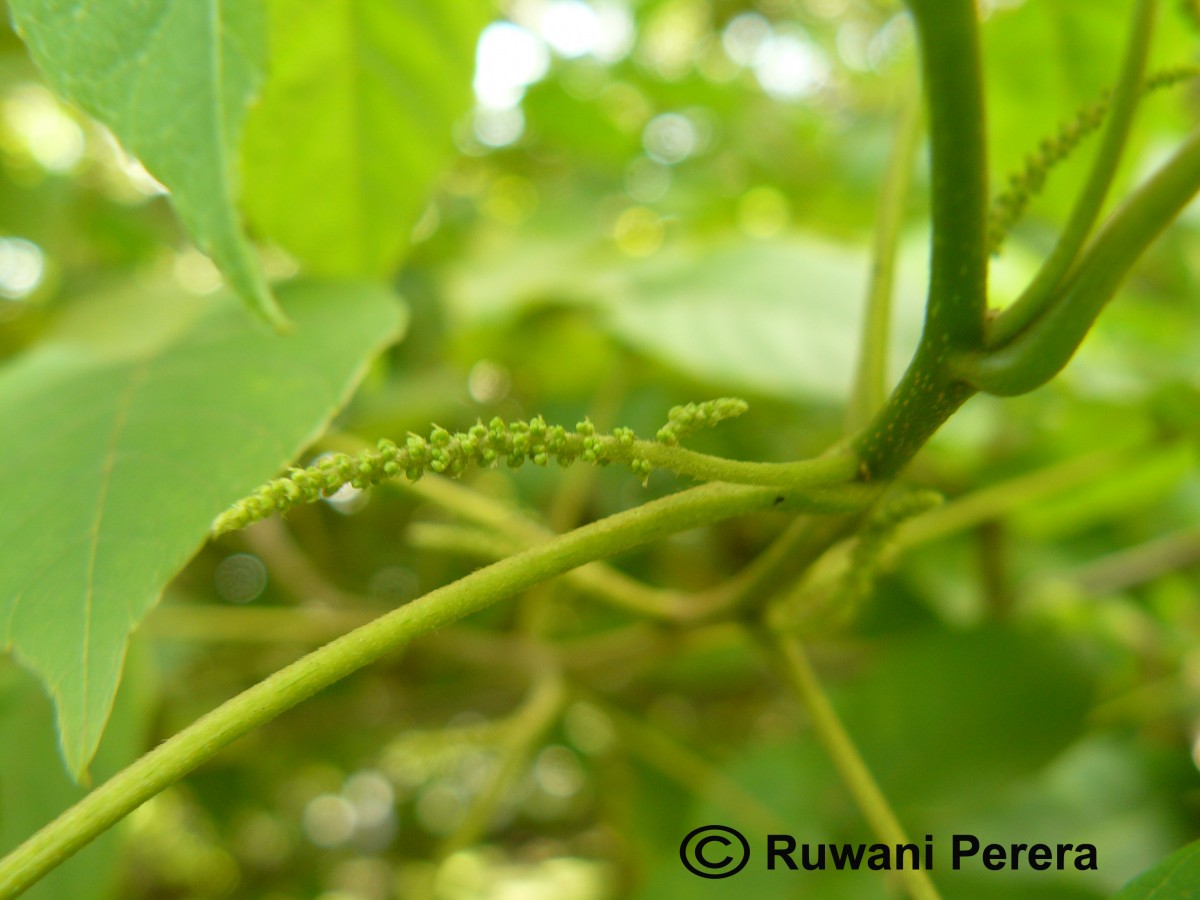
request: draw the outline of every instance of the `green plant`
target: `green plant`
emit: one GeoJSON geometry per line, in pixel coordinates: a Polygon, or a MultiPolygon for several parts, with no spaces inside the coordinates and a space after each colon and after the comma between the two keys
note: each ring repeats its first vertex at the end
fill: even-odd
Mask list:
{"type": "MultiPolygon", "coordinates": [[[[326,628],[340,635],[228,700],[108,779],[0,861],[0,896],[13,896],[227,746],[347,676],[502,600],[524,595],[518,619],[492,628],[488,653],[515,658],[531,684],[526,703],[502,727],[500,760],[436,855],[442,858],[478,843],[509,788],[569,708],[603,712],[623,741],[710,778],[708,765],[641,726],[573,670],[590,656],[563,645],[547,584],[557,577],[626,616],[575,635],[607,666],[602,640],[648,641],[659,650],[729,628],[791,685],[854,803],[880,844],[908,843],[901,819],[842,722],[809,660],[808,644],[855,627],[857,610],[906,542],[995,521],[996,498],[985,490],[945,505],[904,480],[915,455],[977,393],[1011,397],[1041,388],[1064,368],[1152,243],[1200,191],[1200,130],[1180,140],[1151,175],[1133,183],[1122,166],[1143,98],[1194,73],[1185,67],[1148,75],[1157,2],[1135,0],[1115,87],[1040,149],[990,209],[984,86],[977,8],[970,0],[909,0],[927,112],[932,249],[923,327],[910,363],[894,389],[886,391],[893,280],[921,119],[914,97],[903,99],[881,197],[859,364],[843,432],[825,451],[796,462],[748,462],[679,446],[748,408],[733,398],[673,406],[651,440],[609,424],[604,399],[572,430],[545,416],[501,418],[370,444],[326,429],[374,358],[405,328],[404,314],[381,280],[400,264],[436,174],[452,156],[451,125],[470,107],[466,61],[489,12],[487,4],[355,3],[196,5],[10,0],[13,22],[54,90],[106,125],[162,182],[183,225],[245,303],[285,337],[250,323],[227,298],[202,307],[161,297],[74,308],[0,376],[2,432],[28,436],[5,466],[14,508],[31,510],[0,526],[0,545],[21,550],[0,577],[4,645],[41,678],[56,701],[60,747],[72,774],[84,781],[111,712],[131,634],[210,528],[218,537],[309,503],[387,484],[450,511],[469,526],[413,525],[408,539],[492,562],[360,624],[355,603],[326,628]],[[422,475],[455,476],[505,464],[625,463],[643,485],[658,468],[700,482],[575,526],[592,474],[565,473],[542,525],[485,494],[422,475]],[[791,519],[755,556],[696,590],[652,587],[602,560],[674,535],[766,510],[791,519]],[[1099,143],[1057,239],[1015,301],[989,311],[989,261],[1054,166],[1099,128],[1099,143]],[[238,210],[261,237],[281,244],[315,280],[270,288],[238,210]],[[253,489],[315,442],[329,454],[253,489]],[[1104,218],[1105,201],[1119,183],[1125,196],[1104,218]],[[404,179],[382,171],[403,162],[404,179]]],[[[1123,466],[1123,456],[1007,487],[1001,505],[1123,466]]],[[[275,536],[279,564],[338,606],[345,597],[275,536]]],[[[663,227],[640,207],[617,221],[638,254],[638,232],[663,227]]],[[[938,897],[930,872],[896,872],[911,897],[938,897]]],[[[770,822],[734,784],[725,804],[770,822]]],[[[1073,672],[1064,671],[1054,690],[1074,698],[1073,672]]],[[[1004,646],[986,637],[976,650],[1003,659],[1004,646]]],[[[344,554],[376,535],[339,538],[344,554]]],[[[511,182],[495,203],[522,203],[511,182]]],[[[554,364],[569,370],[570,347],[554,364]]]]}

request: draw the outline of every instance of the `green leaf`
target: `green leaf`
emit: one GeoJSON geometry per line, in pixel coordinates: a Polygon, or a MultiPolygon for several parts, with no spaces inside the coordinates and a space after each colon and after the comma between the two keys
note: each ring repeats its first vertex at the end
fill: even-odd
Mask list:
{"type": "Polygon", "coordinates": [[[120,677],[128,637],[169,581],[206,538],[212,517],[276,472],[322,431],[361,377],[368,360],[397,335],[400,312],[390,292],[369,284],[292,285],[283,292],[295,318],[296,332],[286,338],[265,332],[241,314],[228,294],[208,303],[169,295],[123,295],[84,304],[44,342],[0,371],[0,434],[20,437],[0,445],[0,491],[10,512],[0,522],[5,564],[0,570],[0,643],[43,680],[57,704],[62,754],[76,776],[85,772],[104,727],[120,677]]]}
{"type": "Polygon", "coordinates": [[[1155,866],[1126,885],[1114,896],[1114,900],[1193,900],[1200,892],[1200,840],[1172,854],[1155,866]]]}
{"type": "Polygon", "coordinates": [[[270,0],[271,73],[261,102],[248,121],[244,152],[247,211],[254,224],[320,275],[378,275],[394,267],[405,249],[412,227],[424,208],[434,180],[453,153],[452,127],[470,109],[474,48],[478,33],[487,20],[490,4],[481,0],[384,0],[270,0]]]}
{"type": "MultiPolygon", "coordinates": [[[[556,222],[557,228],[522,234],[509,230],[480,237],[469,257],[453,264],[445,289],[448,305],[460,325],[493,324],[504,317],[546,304],[592,306],[601,312],[600,328],[650,357],[711,385],[714,392],[765,394],[787,400],[839,402],[848,395],[856,363],[870,257],[867,249],[803,233],[770,240],[722,239],[680,241],[641,261],[599,250],[589,236],[572,232],[570,223],[556,222]]],[[[889,375],[898,378],[917,343],[922,325],[929,252],[923,238],[903,245],[898,267],[889,375]]]]}
{"type": "Polygon", "coordinates": [[[1062,639],[1005,629],[987,629],[958,633],[938,632],[891,640],[864,678],[849,685],[834,699],[848,728],[888,798],[895,804],[931,807],[1003,788],[1046,765],[1083,733],[1093,694],[1092,676],[1076,648],[1062,639]]]}
{"type": "MultiPolygon", "coordinates": [[[[0,769],[0,853],[7,853],[85,795],[86,789],[76,784],[64,772],[57,753],[53,708],[38,682],[9,661],[0,659],[0,746],[5,748],[4,764],[0,769]]],[[[157,674],[148,655],[136,641],[130,649],[130,677],[125,679],[115,701],[111,721],[95,757],[95,775],[105,780],[135,759],[144,749],[155,705],[157,674]]],[[[122,833],[112,829],[71,857],[22,895],[29,900],[100,900],[111,897],[122,833]]]]}
{"type": "MultiPolygon", "coordinates": [[[[855,365],[869,260],[866,251],[811,237],[796,236],[785,240],[692,245],[654,259],[633,270],[627,293],[608,306],[608,324],[617,336],[650,355],[723,389],[756,391],[785,398],[838,401],[847,396],[855,365]]],[[[907,359],[920,328],[923,284],[913,269],[924,266],[925,250],[917,261],[909,254],[899,273],[893,363],[907,359]]]]}
{"type": "Polygon", "coordinates": [[[254,252],[242,230],[236,208],[238,189],[237,154],[246,107],[259,88],[265,66],[266,26],[261,0],[107,0],[103,4],[71,0],[10,0],[12,20],[53,88],[110,128],[118,138],[170,192],[173,205],[197,244],[212,256],[233,287],[256,312],[280,329],[287,321],[268,288],[254,252]]]}

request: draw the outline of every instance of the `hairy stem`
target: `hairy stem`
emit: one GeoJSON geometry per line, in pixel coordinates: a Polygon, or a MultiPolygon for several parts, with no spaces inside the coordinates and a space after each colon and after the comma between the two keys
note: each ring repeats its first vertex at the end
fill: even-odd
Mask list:
{"type": "Polygon", "coordinates": [[[216,754],[221,748],[326,687],[429,632],[576,567],[665,536],[757,510],[772,508],[842,511],[860,501],[842,496],[813,500],[800,493],[768,488],[713,484],[694,488],[603,519],[479,570],[383,616],[310,653],[218,707],[117,774],[0,860],[0,899],[16,896],[77,850],[153,796],[216,754]]]}
{"type": "Polygon", "coordinates": [[[1157,0],[1136,0],[1125,54],[1102,139],[1086,183],[1078,197],[1059,240],[1031,283],[1017,300],[989,325],[987,332],[987,346],[1003,346],[1036,320],[1053,300],[1057,289],[1092,231],[1117,170],[1138,102],[1142,95],[1142,77],[1148,54],[1157,0]]]}
{"type": "Polygon", "coordinates": [[[639,455],[652,465],[700,480],[752,485],[777,485],[791,488],[833,484],[853,479],[857,473],[857,462],[849,453],[787,463],[773,463],[738,461],[703,454],[680,447],[668,446],[647,441],[635,441],[629,455],[639,455]]]}

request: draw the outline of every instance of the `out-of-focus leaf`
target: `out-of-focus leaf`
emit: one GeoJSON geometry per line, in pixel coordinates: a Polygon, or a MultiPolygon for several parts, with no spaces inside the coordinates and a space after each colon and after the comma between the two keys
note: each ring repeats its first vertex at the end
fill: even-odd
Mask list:
{"type": "Polygon", "coordinates": [[[1137,877],[1114,895],[1114,900],[1182,900],[1192,900],[1200,894],[1200,842],[1194,842],[1171,855],[1148,871],[1137,877]]]}
{"type": "Polygon", "coordinates": [[[1136,511],[1148,508],[1170,496],[1190,477],[1196,466],[1196,450],[1184,442],[1178,442],[1159,450],[1147,451],[1137,459],[1101,480],[1084,484],[1075,490],[1026,506],[1015,515],[1015,525],[1024,535],[1042,541],[1095,527],[1102,522],[1123,520],[1136,511]]]}
{"type": "Polygon", "coordinates": [[[433,181],[453,153],[452,128],[470,106],[475,41],[491,10],[486,0],[446,0],[436,3],[405,0],[270,0],[271,74],[261,101],[248,122],[244,151],[247,213],[259,228],[299,258],[316,274],[343,276],[380,274],[395,265],[425,204],[433,181]]]}
{"type": "Polygon", "coordinates": [[[1124,881],[1179,843],[1181,830],[1154,758],[1133,739],[1109,734],[1088,736],[1067,749],[1042,770],[985,798],[964,797],[964,804],[949,803],[928,815],[920,827],[942,838],[937,848],[938,884],[946,898],[1005,898],[1017,896],[1076,897],[1109,897],[1124,881]],[[975,858],[956,871],[951,868],[951,842],[945,838],[955,833],[972,834],[989,843],[1093,844],[1099,865],[1096,870],[1079,870],[1073,865],[1074,851],[1066,852],[1064,870],[1035,871],[1024,865],[1014,871],[989,871],[975,858]]]}
{"type": "MultiPolygon", "coordinates": [[[[43,690],[31,676],[6,660],[0,660],[0,746],[5,748],[4,765],[0,767],[0,853],[8,852],[82,797],[87,790],[73,783],[63,770],[56,746],[54,711],[43,690]]],[[[96,754],[94,767],[97,777],[107,778],[132,761],[142,749],[153,706],[155,675],[147,653],[139,653],[136,642],[131,648],[129,663],[130,672],[115,700],[109,726],[96,754]]],[[[49,873],[24,895],[31,900],[87,900],[109,897],[121,831],[109,830],[49,873]]]]}
{"type": "MultiPolygon", "coordinates": [[[[456,272],[449,286],[449,300],[463,321],[485,320],[541,302],[593,306],[600,312],[602,328],[645,354],[722,390],[755,392],[792,400],[840,401],[847,395],[855,370],[869,259],[866,249],[801,234],[770,241],[733,240],[681,243],[641,262],[606,256],[580,238],[567,235],[540,235],[533,241],[515,241],[494,235],[479,257],[456,272]],[[545,265],[533,262],[534,252],[544,254],[545,265]]],[[[922,322],[927,250],[913,243],[902,252],[892,334],[892,374],[898,376],[916,344],[922,322]]]]}
{"type": "Polygon", "coordinates": [[[399,308],[388,290],[364,284],[312,283],[285,290],[297,326],[287,338],[265,333],[242,315],[227,295],[208,304],[184,296],[123,294],[85,304],[48,339],[0,371],[0,434],[14,437],[0,446],[0,493],[7,507],[0,524],[4,563],[0,568],[0,644],[43,680],[57,704],[62,752],[72,773],[83,774],[102,734],[120,677],[129,635],[172,577],[204,540],[213,517],[274,473],[320,433],[360,379],[370,358],[398,334],[399,308]]]}
{"type": "Polygon", "coordinates": [[[174,207],[198,245],[210,255],[249,306],[278,327],[286,321],[269,290],[253,250],[242,229],[236,209],[238,190],[237,155],[246,108],[262,81],[266,42],[266,25],[261,0],[194,0],[182,3],[169,0],[108,0],[100,4],[71,0],[12,0],[9,5],[15,24],[53,88],[105,124],[170,192],[174,207]]]}
{"type": "Polygon", "coordinates": [[[958,803],[975,791],[988,791],[1041,768],[1082,733],[1093,690],[1089,674],[1072,645],[1046,636],[1003,630],[984,630],[960,633],[939,632],[908,639],[894,639],[862,678],[841,691],[837,702],[847,726],[887,796],[897,803],[932,806],[952,799],[958,803]]]}
{"type": "MultiPolygon", "coordinates": [[[[695,246],[633,269],[627,292],[606,306],[607,321],[617,335],[652,356],[665,361],[702,380],[733,389],[746,389],[788,398],[837,401],[847,396],[854,371],[869,259],[866,251],[812,238],[795,238],[769,242],[740,242],[712,247],[695,246]]],[[[913,266],[907,266],[899,281],[903,284],[894,334],[898,357],[914,345],[920,326],[920,281],[911,277],[913,266]]]]}
{"type": "Polygon", "coordinates": [[[538,304],[587,304],[623,285],[623,267],[614,266],[612,256],[597,250],[594,233],[579,224],[556,214],[543,224],[520,231],[496,228],[482,229],[473,242],[472,253],[455,262],[448,273],[445,300],[456,325],[466,327],[482,323],[495,324],[538,304]]]}

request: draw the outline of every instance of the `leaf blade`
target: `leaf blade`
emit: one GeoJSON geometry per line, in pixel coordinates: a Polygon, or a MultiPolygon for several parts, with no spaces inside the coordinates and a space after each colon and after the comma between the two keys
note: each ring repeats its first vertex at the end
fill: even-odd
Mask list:
{"type": "Polygon", "coordinates": [[[172,204],[193,239],[215,262],[249,307],[279,330],[288,323],[270,290],[237,215],[237,155],[246,108],[261,86],[266,64],[266,26],[261,0],[210,0],[188,3],[122,1],[93,4],[72,0],[14,0],[9,4],[14,23],[37,64],[57,92],[109,127],[117,137],[170,192],[172,204]]]}
{"type": "Polygon", "coordinates": [[[243,157],[247,176],[246,207],[251,221],[319,275],[344,277],[382,275],[398,262],[436,176],[453,153],[452,128],[457,118],[468,110],[475,37],[487,19],[487,4],[476,0],[426,4],[408,0],[385,3],[357,0],[270,0],[272,76],[247,126],[243,157]]]}
{"type": "MultiPolygon", "coordinates": [[[[5,764],[0,770],[0,853],[8,853],[88,792],[65,773],[55,749],[57,741],[53,708],[35,679],[7,660],[0,660],[0,745],[6,749],[5,764]]],[[[131,677],[125,680],[114,704],[112,720],[95,758],[96,776],[106,780],[143,752],[156,708],[158,675],[143,642],[132,645],[130,656],[131,677]]],[[[77,900],[102,900],[113,895],[123,838],[112,829],[71,857],[22,895],[32,900],[51,900],[67,896],[77,900]]]]}
{"type": "Polygon", "coordinates": [[[23,436],[0,449],[0,489],[16,512],[0,523],[0,543],[11,551],[12,564],[0,568],[0,643],[42,679],[57,703],[63,755],[74,774],[83,773],[103,730],[120,675],[129,634],[158,598],[164,586],[206,538],[212,517],[279,469],[322,431],[364,372],[367,360],[397,334],[401,320],[390,291],[370,285],[308,284],[286,291],[295,310],[296,333],[285,339],[252,326],[226,298],[198,311],[196,303],[153,296],[122,304],[122,299],[94,302],[90,315],[109,320],[110,335],[98,334],[88,325],[61,328],[59,336],[0,371],[0,432],[23,436]],[[150,328],[161,336],[151,344],[123,339],[120,321],[140,321],[149,316],[182,318],[182,326],[150,328]]]}
{"type": "Polygon", "coordinates": [[[1121,888],[1114,896],[1114,900],[1186,900],[1195,897],[1200,886],[1200,840],[1177,851],[1121,888]]]}

